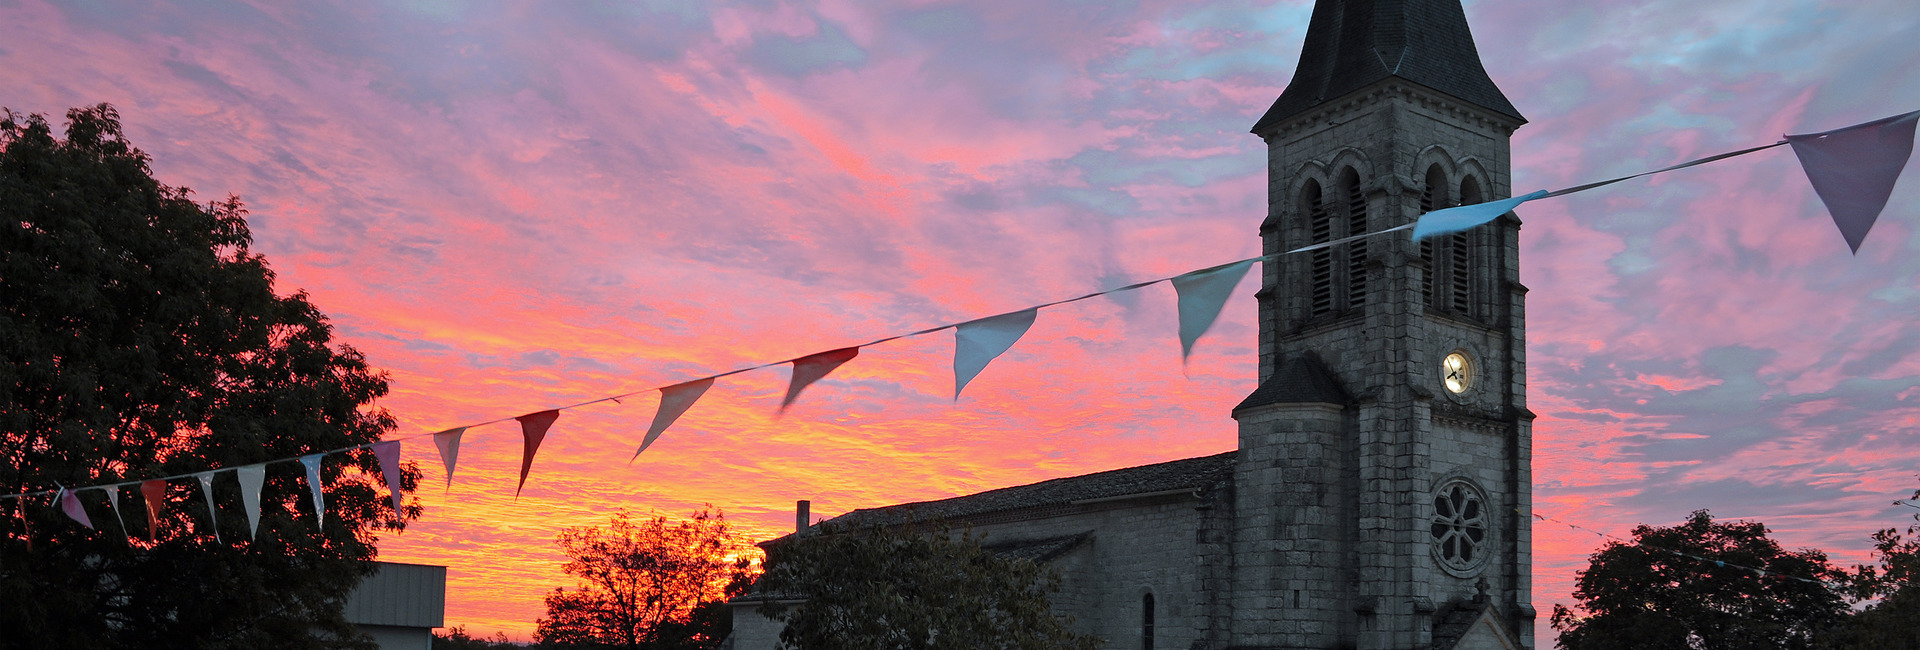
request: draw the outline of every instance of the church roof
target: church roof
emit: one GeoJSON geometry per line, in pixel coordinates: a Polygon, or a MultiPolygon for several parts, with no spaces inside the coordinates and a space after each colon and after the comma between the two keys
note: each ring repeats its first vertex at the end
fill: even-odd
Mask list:
{"type": "Polygon", "coordinates": [[[1499,114],[1526,121],[1485,72],[1459,0],[1317,0],[1294,77],[1278,99],[1251,130],[1257,134],[1284,120],[1382,80],[1397,76],[1499,114]]]}
{"type": "Polygon", "coordinates": [[[1036,563],[1045,563],[1074,549],[1090,539],[1092,535],[1090,531],[1077,534],[1040,539],[984,545],[983,550],[1000,557],[1029,560],[1036,563]]]}
{"type": "Polygon", "coordinates": [[[1232,410],[1236,412],[1252,407],[1288,403],[1319,403],[1341,405],[1349,403],[1350,399],[1334,376],[1316,356],[1309,353],[1299,353],[1285,356],[1273,373],[1252,393],[1232,410]]]}
{"type": "Polygon", "coordinates": [[[1083,501],[1206,487],[1231,473],[1235,451],[1219,454],[1056,479],[946,499],[855,510],[825,522],[852,527],[918,521],[947,520],[1040,506],[1063,505],[1083,501]]]}

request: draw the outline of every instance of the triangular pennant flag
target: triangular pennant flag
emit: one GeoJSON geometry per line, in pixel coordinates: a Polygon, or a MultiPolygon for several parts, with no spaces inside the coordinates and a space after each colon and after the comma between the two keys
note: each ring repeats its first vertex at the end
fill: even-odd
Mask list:
{"type": "Polygon", "coordinates": [[[1539,190],[1527,195],[1487,202],[1453,207],[1426,213],[1420,216],[1414,228],[1413,239],[1418,240],[1436,235],[1465,230],[1492,221],[1509,212],[1522,203],[1547,196],[1547,190],[1539,190]]]}
{"type": "Polygon", "coordinates": [[[399,441],[383,441],[372,445],[372,449],[376,456],[381,467],[383,478],[389,488],[391,503],[397,520],[402,517],[402,488],[399,464],[401,446],[399,441]]]}
{"type": "Polygon", "coordinates": [[[56,502],[60,510],[75,521],[90,529],[94,528],[93,524],[78,499],[76,494],[61,487],[56,497],[56,502]]]}
{"type": "Polygon", "coordinates": [[[313,506],[316,517],[316,529],[324,525],[324,505],[323,486],[320,471],[325,452],[298,457],[305,468],[307,478],[310,488],[313,506]]]}
{"type": "Polygon", "coordinates": [[[206,471],[194,475],[197,479],[200,485],[208,507],[212,530],[216,538],[217,543],[224,543],[218,532],[217,512],[213,495],[212,482],[216,471],[206,471]]]}
{"type": "Polygon", "coordinates": [[[706,378],[665,387],[661,389],[662,396],[656,413],[642,444],[634,454],[634,459],[643,452],[670,426],[692,406],[714,384],[715,378],[706,378]]]}
{"type": "Polygon", "coordinates": [[[955,390],[954,397],[956,401],[964,388],[993,360],[1011,348],[1032,326],[1037,316],[1037,307],[958,324],[955,328],[955,390]]]}
{"type": "Polygon", "coordinates": [[[557,419],[559,415],[558,410],[548,410],[516,417],[515,419],[522,424],[524,442],[523,461],[515,496],[520,493],[528,476],[535,454],[549,428],[557,419]]]}
{"type": "Polygon", "coordinates": [[[1888,201],[1897,180],[1912,153],[1916,123],[1920,118],[1919,111],[1820,133],[1785,136],[1814,188],[1852,251],[1856,254],[1862,242],[1888,201]]]}
{"type": "Polygon", "coordinates": [[[781,413],[795,400],[803,389],[822,378],[843,364],[858,356],[859,347],[849,347],[810,355],[793,360],[793,367],[789,386],[780,408],[781,413]]]}
{"type": "Polygon", "coordinates": [[[115,516],[116,521],[120,526],[123,532],[123,537],[130,537],[118,504],[121,484],[105,486],[100,488],[108,497],[110,509],[115,516]]]}
{"type": "Polygon", "coordinates": [[[433,434],[433,439],[438,449],[447,474],[447,488],[450,489],[451,479],[454,473],[461,439],[467,427],[458,427],[433,434]]]}
{"type": "Polygon", "coordinates": [[[33,549],[30,521],[26,514],[28,499],[28,494],[23,487],[18,499],[18,504],[15,511],[21,525],[26,547],[29,552],[33,549]]]}
{"type": "Polygon", "coordinates": [[[164,509],[166,485],[165,479],[153,479],[140,482],[140,490],[146,506],[148,523],[149,541],[157,541],[157,535],[160,516],[164,509]]]}
{"type": "Polygon", "coordinates": [[[1192,272],[1172,278],[1171,283],[1176,289],[1183,363],[1190,354],[1194,344],[1214,323],[1233,289],[1239,283],[1255,260],[1245,260],[1192,272]]]}
{"type": "Polygon", "coordinates": [[[249,533],[250,539],[257,539],[257,528],[260,516],[260,499],[264,478],[264,464],[256,464],[237,468],[235,472],[242,490],[241,494],[249,523],[249,533]]]}

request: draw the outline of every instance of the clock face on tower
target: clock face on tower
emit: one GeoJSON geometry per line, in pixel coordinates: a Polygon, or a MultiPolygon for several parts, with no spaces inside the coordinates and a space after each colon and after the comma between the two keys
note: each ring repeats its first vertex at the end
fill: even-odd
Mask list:
{"type": "Polygon", "coordinates": [[[1465,353],[1456,351],[1446,356],[1442,363],[1442,374],[1443,384],[1449,392],[1456,394],[1462,394],[1471,388],[1473,381],[1473,368],[1471,362],[1465,353]]]}

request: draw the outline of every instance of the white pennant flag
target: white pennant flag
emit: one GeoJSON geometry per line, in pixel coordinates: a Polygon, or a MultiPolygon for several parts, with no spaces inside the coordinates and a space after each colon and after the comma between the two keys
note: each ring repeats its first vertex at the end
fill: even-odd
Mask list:
{"type": "Polygon", "coordinates": [[[1253,263],[1260,258],[1255,258],[1204,269],[1174,277],[1171,281],[1177,294],[1183,364],[1190,354],[1194,344],[1214,323],[1232,291],[1253,263]]]}
{"type": "Polygon", "coordinates": [[[215,535],[217,543],[224,543],[219,534],[216,509],[213,494],[212,482],[216,471],[208,471],[194,474],[200,485],[208,507],[211,524],[211,529],[215,535]]]}
{"type": "Polygon", "coordinates": [[[109,501],[110,509],[114,514],[116,519],[123,531],[123,537],[130,539],[130,534],[127,530],[118,504],[119,490],[122,484],[114,484],[116,485],[102,486],[102,491],[106,493],[109,501]]]}
{"type": "Polygon", "coordinates": [[[444,464],[447,476],[446,483],[449,490],[452,477],[454,473],[461,439],[467,427],[458,427],[433,434],[433,438],[444,464]]]}
{"type": "Polygon", "coordinates": [[[1550,192],[1539,190],[1523,196],[1448,208],[1425,213],[1418,218],[1412,238],[1418,240],[1437,235],[1465,230],[1492,221],[1513,210],[1519,205],[1528,201],[1547,197],[1550,192]]]}
{"type": "Polygon", "coordinates": [[[993,360],[1011,348],[1032,326],[1037,316],[1037,307],[999,315],[959,324],[955,328],[955,390],[954,397],[956,401],[964,388],[993,360]]]}
{"type": "Polygon", "coordinates": [[[243,502],[249,522],[250,539],[257,539],[257,528],[260,515],[260,498],[264,477],[264,464],[256,464],[237,468],[235,472],[241,486],[243,502]]]}
{"type": "Polygon", "coordinates": [[[324,501],[320,471],[325,452],[302,456],[298,459],[304,465],[311,492],[313,506],[316,517],[316,528],[320,528],[324,522],[324,501]]]}
{"type": "Polygon", "coordinates": [[[641,445],[630,460],[630,464],[643,452],[670,426],[692,406],[714,384],[715,378],[706,378],[665,387],[661,389],[662,396],[655,416],[641,445]]]}

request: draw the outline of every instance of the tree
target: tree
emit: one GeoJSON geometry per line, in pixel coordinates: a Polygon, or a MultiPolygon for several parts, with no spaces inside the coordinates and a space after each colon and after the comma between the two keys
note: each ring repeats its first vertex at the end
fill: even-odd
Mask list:
{"type": "Polygon", "coordinates": [[[612,517],[609,528],[575,527],[564,530],[555,541],[570,560],[562,569],[580,580],[577,590],[556,589],[546,596],[547,615],[538,621],[537,636],[542,648],[576,648],[580,647],[664,650],[702,650],[715,648],[730,630],[731,619],[725,616],[724,600],[743,592],[752,577],[751,548],[730,529],[721,513],[701,510],[677,524],[662,515],[636,523],[624,511],[612,517]]]}
{"type": "Polygon", "coordinates": [[[769,598],[760,612],[783,620],[782,647],[798,650],[989,649],[997,650],[1090,649],[1099,646],[1098,639],[1070,631],[1070,620],[1052,613],[1049,595],[1060,590],[1057,574],[1027,559],[1004,557],[985,551],[971,532],[910,526],[820,530],[804,537],[788,538],[769,550],[766,572],[754,589],[769,598]],[[771,602],[774,596],[803,601],[785,609],[771,602]]]}
{"type": "Polygon", "coordinates": [[[525,646],[511,642],[504,633],[496,631],[492,637],[472,637],[467,631],[465,626],[453,626],[444,634],[434,633],[431,646],[432,650],[516,650],[525,646]]]}
{"type": "Polygon", "coordinates": [[[1745,521],[1715,522],[1706,510],[1695,511],[1685,523],[1671,527],[1638,526],[1632,543],[1609,542],[1591,557],[1591,567],[1578,573],[1573,594],[1585,616],[1556,604],[1550,623],[1560,632],[1559,647],[1574,650],[1628,648],[1683,649],[1812,648],[1818,635],[1844,621],[1849,611],[1835,582],[1845,577],[1819,550],[1786,551],[1767,536],[1763,524],[1745,521]]]}
{"type": "MultiPolygon", "coordinates": [[[[1857,566],[1847,579],[1852,598],[1863,601],[1877,599],[1823,639],[1823,646],[1831,648],[1878,648],[1890,650],[1920,649],[1920,601],[1920,524],[1908,526],[1905,539],[1896,529],[1883,529],[1873,535],[1878,566],[1857,566]]],[[[1920,491],[1916,491],[1908,503],[1920,503],[1920,491]]]]}
{"type": "MultiPolygon", "coordinates": [[[[0,401],[0,486],[8,494],[136,480],[236,466],[372,442],[395,426],[390,415],[369,405],[388,391],[385,380],[351,347],[332,344],[330,325],[303,293],[277,295],[266,259],[250,251],[251,236],[238,197],[198,205],[188,191],[153,179],[146,155],[126,141],[115,109],[104,104],[68,111],[64,139],[57,138],[44,117],[6,112],[0,123],[0,401]]],[[[124,490],[114,514],[100,489],[78,493],[98,528],[90,531],[59,513],[47,495],[0,500],[0,647],[63,648],[368,647],[341,615],[342,600],[370,570],[378,531],[402,526],[368,476],[380,473],[370,453],[330,456],[323,475],[329,502],[325,527],[317,530],[298,464],[268,465],[258,537],[250,540],[232,475],[216,478],[218,537],[196,486],[180,480],[168,486],[167,507],[152,538],[137,490],[124,490]]],[[[420,474],[410,466],[402,483],[410,489],[420,474]]]]}

